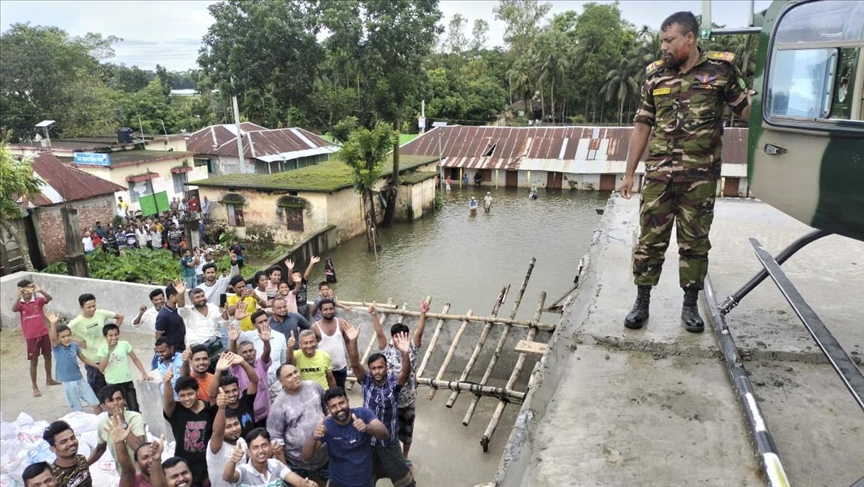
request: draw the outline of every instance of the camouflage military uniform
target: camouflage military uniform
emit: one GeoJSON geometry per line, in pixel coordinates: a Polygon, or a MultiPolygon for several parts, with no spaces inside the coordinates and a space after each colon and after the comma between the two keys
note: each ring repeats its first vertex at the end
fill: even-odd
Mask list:
{"type": "Polygon", "coordinates": [[[747,105],[746,90],[739,72],[732,62],[734,55],[730,53],[700,51],[700,57],[695,66],[687,73],[664,67],[662,60],[647,66],[646,79],[641,89],[642,102],[633,121],[652,126],[652,135],[649,144],[649,155],[646,161],[646,180],[641,193],[640,218],[640,235],[634,254],[633,270],[636,286],[654,286],[658,282],[670,239],[673,222],[677,219],[677,241],[679,248],[679,276],[681,288],[701,289],[708,265],[709,239],[716,190],[721,168],[721,139],[723,131],[723,105],[727,103],[738,116],[747,105]]]}

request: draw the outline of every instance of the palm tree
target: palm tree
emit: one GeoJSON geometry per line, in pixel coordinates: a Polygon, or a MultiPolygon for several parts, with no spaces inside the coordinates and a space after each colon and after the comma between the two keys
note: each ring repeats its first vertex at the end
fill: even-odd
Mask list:
{"type": "Polygon", "coordinates": [[[614,95],[619,104],[619,120],[621,124],[625,124],[623,115],[625,102],[630,98],[638,95],[639,91],[639,81],[641,76],[642,68],[641,64],[631,56],[623,56],[619,62],[618,66],[610,70],[606,76],[606,80],[599,93],[605,96],[606,101],[611,101],[614,95]]]}
{"type": "Polygon", "coordinates": [[[550,103],[553,122],[556,116],[555,89],[556,81],[561,80],[571,65],[570,59],[573,51],[570,39],[562,32],[555,30],[547,30],[536,37],[532,47],[532,60],[536,66],[536,71],[538,75],[538,84],[542,95],[542,86],[548,81],[550,88],[550,103]]]}

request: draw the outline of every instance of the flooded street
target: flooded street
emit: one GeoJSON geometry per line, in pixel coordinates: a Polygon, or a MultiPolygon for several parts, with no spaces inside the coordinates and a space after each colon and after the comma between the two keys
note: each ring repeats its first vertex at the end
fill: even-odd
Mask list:
{"type": "MultiPolygon", "coordinates": [[[[481,201],[487,190],[462,189],[455,187],[445,197],[444,208],[411,224],[397,224],[391,229],[381,229],[380,234],[383,249],[376,258],[368,252],[363,235],[343,243],[323,257],[333,257],[339,282],[336,286],[337,296],[351,301],[392,299],[397,305],[406,302],[415,310],[418,300],[427,294],[433,297],[433,311],[439,311],[446,301],[452,304],[451,313],[464,313],[472,307],[475,314],[488,314],[501,287],[510,283],[512,291],[501,311],[506,317],[512,308],[513,297],[520,286],[531,257],[537,257],[537,261],[518,316],[530,319],[539,291],[547,291],[547,306],[570,289],[581,257],[589,247],[591,235],[601,218],[595,210],[604,206],[609,193],[567,191],[559,192],[540,191],[540,199],[529,201],[527,189],[489,189],[494,199],[491,213],[486,215],[481,208],[476,216],[469,216],[468,202],[471,195],[481,201]]],[[[323,277],[323,268],[317,268],[312,281],[323,277]]]]}

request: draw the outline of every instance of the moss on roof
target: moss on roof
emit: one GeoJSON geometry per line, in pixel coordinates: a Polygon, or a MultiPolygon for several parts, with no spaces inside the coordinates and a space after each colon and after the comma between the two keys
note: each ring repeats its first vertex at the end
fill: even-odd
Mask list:
{"type": "Polygon", "coordinates": [[[418,183],[424,181],[428,179],[434,178],[437,173],[430,171],[414,171],[400,176],[400,184],[409,185],[418,183]]]}
{"type": "MultiPolygon", "coordinates": [[[[329,192],[353,186],[353,177],[350,168],[339,160],[330,160],[317,165],[302,168],[273,174],[228,174],[216,176],[203,180],[198,180],[188,183],[198,186],[208,187],[241,188],[268,190],[322,192],[329,192]]],[[[401,155],[400,160],[400,174],[426,164],[438,161],[438,157],[401,155]]],[[[392,155],[385,164],[382,176],[389,176],[392,172],[392,155]]]]}

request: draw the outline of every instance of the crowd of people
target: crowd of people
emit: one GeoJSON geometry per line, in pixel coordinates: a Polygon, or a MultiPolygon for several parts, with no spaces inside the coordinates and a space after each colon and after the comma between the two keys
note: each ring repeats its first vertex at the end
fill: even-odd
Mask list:
{"type": "Polygon", "coordinates": [[[82,233],[82,243],[85,253],[89,254],[99,250],[119,255],[120,249],[133,249],[144,248],[169,250],[176,256],[180,256],[189,247],[185,237],[184,224],[188,219],[197,219],[200,238],[202,243],[206,243],[205,224],[209,222],[209,217],[212,204],[205,195],[201,204],[193,194],[188,201],[184,198],[174,198],[169,204],[169,210],[145,217],[131,213],[121,196],[117,205],[117,218],[103,227],[102,221],[96,221],[92,227],[85,227],[82,233]]]}
{"type": "Polygon", "coordinates": [[[303,272],[289,258],[283,264],[257,273],[249,283],[239,274],[240,256],[232,251],[232,267],[228,275],[219,275],[213,262],[204,263],[201,282],[179,280],[149,293],[150,306],[142,306],[131,326],[153,327],[155,351],[151,360],[136,355],[130,343],[121,337],[127,319],[117,312],[99,308],[94,294],[79,295],[80,314],[65,324],[45,306],[53,299],[48,292],[26,279],[19,282],[13,310],[20,313],[31,366],[34,396],[41,395],[36,383],[39,356],[44,357],[48,384],[62,384],[70,411],[82,411],[85,405],[98,415],[98,444],[87,458],[78,453],[78,441],[71,426],[62,420],[52,422],[42,435],[57,459],[28,466],[22,474],[24,486],[91,486],[90,468],[107,450],[115,462],[121,486],[187,487],[241,485],[293,486],[372,487],[379,478],[389,478],[395,486],[416,486],[408,456],[413,437],[416,391],[415,368],[429,306],[424,301],[414,334],[400,322],[384,333],[375,305],[368,307],[380,350],[362,363],[358,349],[359,328],[336,314],[337,307],[350,312],[352,307],[335,299],[331,285],[337,279],[332,261],[328,259],[317,297],[309,303],[307,283],[320,258],[314,255],[303,272]],[[136,370],[142,381],[159,381],[163,418],[176,440],[173,456],[162,462],[165,438],[149,441],[135,388],[136,370]],[[345,387],[350,372],[363,390],[363,407],[351,407],[345,387]]]}

